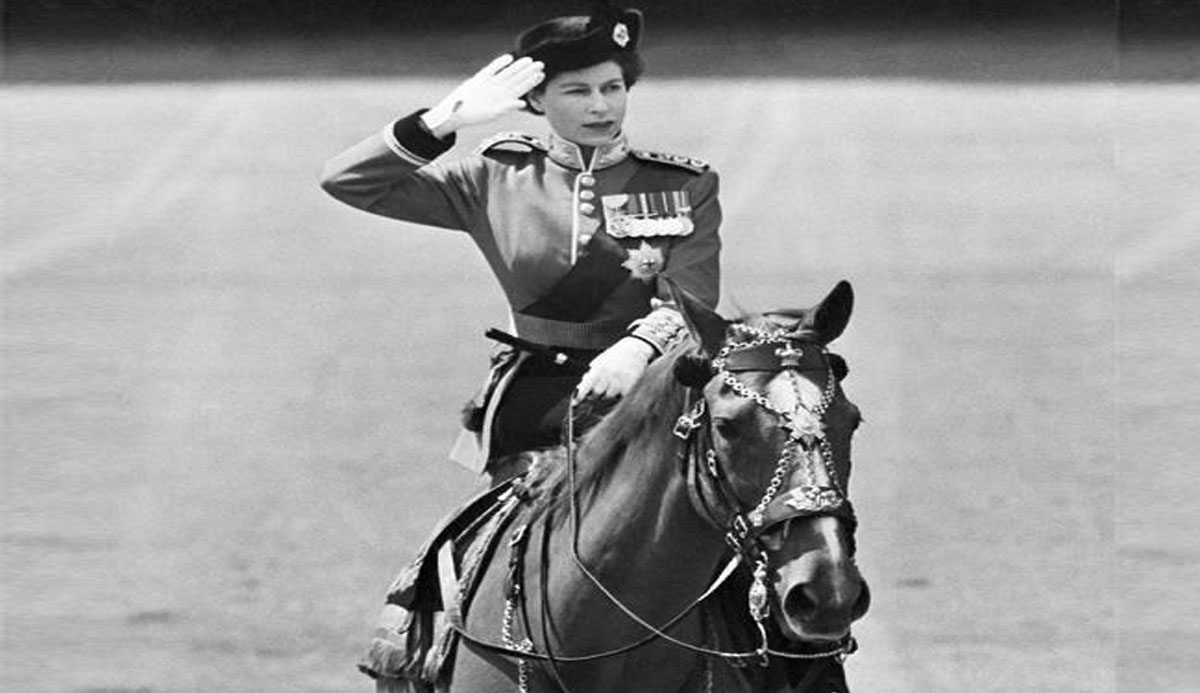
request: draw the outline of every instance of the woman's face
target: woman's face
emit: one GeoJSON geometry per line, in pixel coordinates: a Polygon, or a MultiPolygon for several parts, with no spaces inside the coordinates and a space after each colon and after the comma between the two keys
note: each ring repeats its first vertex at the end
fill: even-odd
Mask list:
{"type": "Polygon", "coordinates": [[[583,146],[599,146],[611,141],[621,130],[625,115],[628,93],[621,69],[615,62],[609,61],[590,67],[558,74],[537,91],[529,95],[530,102],[538,110],[543,112],[552,128],[560,137],[583,146]]]}

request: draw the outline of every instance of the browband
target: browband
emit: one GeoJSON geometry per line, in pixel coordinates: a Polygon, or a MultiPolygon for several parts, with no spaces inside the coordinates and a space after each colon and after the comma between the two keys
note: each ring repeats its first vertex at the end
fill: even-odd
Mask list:
{"type": "Polygon", "coordinates": [[[725,358],[724,369],[731,372],[757,371],[776,372],[786,369],[827,372],[828,364],[823,347],[819,343],[788,340],[785,344],[771,343],[740,349],[733,349],[725,358]]]}

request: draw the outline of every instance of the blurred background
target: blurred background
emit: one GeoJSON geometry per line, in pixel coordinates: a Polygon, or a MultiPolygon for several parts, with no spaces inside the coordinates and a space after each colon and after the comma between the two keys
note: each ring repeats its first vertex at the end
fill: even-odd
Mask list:
{"type": "MultiPolygon", "coordinates": [[[[0,388],[3,520],[1,690],[90,692],[371,690],[353,667],[387,584],[437,520],[480,482],[446,460],[462,403],[480,383],[490,349],[481,332],[507,320],[501,295],[473,247],[458,235],[375,218],[336,204],[316,187],[323,161],[397,117],[434,102],[536,20],[586,9],[585,2],[509,2],[14,0],[3,3],[0,388]]],[[[722,173],[725,312],[812,304],[845,277],[857,290],[856,316],[837,346],[852,368],[847,390],[867,416],[856,442],[853,496],[861,514],[860,561],[874,589],[874,608],[856,629],[863,650],[846,663],[856,693],[1193,691],[1200,680],[1197,523],[1200,363],[1195,354],[1200,255],[1200,3],[997,0],[730,0],[720,3],[645,0],[647,78],[633,90],[628,128],[635,145],[707,159],[722,173]]],[[[498,130],[545,131],[544,122],[517,115],[462,134],[451,159],[498,130]]]]}

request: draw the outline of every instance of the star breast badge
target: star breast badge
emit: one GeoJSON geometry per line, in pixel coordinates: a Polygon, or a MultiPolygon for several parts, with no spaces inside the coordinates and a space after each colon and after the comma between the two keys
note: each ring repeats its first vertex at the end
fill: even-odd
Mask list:
{"type": "Polygon", "coordinates": [[[631,272],[632,277],[645,282],[649,282],[662,271],[665,261],[662,250],[643,241],[639,247],[628,251],[628,258],[621,264],[631,272]]]}

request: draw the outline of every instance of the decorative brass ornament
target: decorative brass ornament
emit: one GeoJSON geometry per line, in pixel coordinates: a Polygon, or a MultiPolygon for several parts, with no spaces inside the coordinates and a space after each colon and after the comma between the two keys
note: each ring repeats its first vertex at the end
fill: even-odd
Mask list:
{"type": "Polygon", "coordinates": [[[618,23],[613,27],[612,39],[619,47],[624,48],[631,40],[630,34],[627,26],[623,23],[618,23]]]}
{"type": "Polygon", "coordinates": [[[789,342],[783,347],[776,349],[774,353],[780,360],[781,367],[786,368],[798,368],[804,353],[800,348],[789,342]]]}

